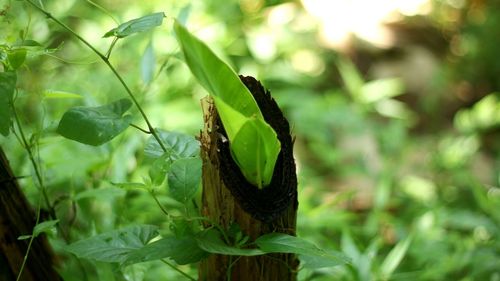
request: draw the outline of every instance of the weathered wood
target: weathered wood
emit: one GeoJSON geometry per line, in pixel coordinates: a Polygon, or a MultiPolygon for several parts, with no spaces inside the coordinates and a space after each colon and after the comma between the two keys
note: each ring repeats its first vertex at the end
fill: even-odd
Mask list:
{"type": "MultiPolygon", "coordinates": [[[[16,179],[11,170],[7,159],[1,147],[0,148],[0,250],[0,280],[15,280],[18,274],[25,255],[29,240],[18,240],[17,238],[22,235],[31,234],[33,228],[35,223],[35,216],[33,211],[27,200],[21,190],[16,179]]],[[[45,235],[40,235],[33,241],[21,279],[22,281],[53,280],[62,280],[53,267],[54,263],[53,253],[46,239],[45,235]]]]}
{"type": "MultiPolygon", "coordinates": [[[[227,230],[233,222],[239,225],[243,233],[249,236],[252,241],[263,234],[274,232],[278,232],[295,235],[296,225],[296,214],[298,205],[296,193],[297,184],[293,154],[293,145],[289,130],[288,123],[272,98],[262,87],[259,82],[249,77],[241,77],[254,96],[267,122],[277,131],[282,147],[271,185],[265,188],[270,189],[263,193],[255,187],[249,187],[230,156],[228,144],[224,137],[225,133],[223,129],[214,106],[210,99],[203,100],[204,120],[205,126],[200,137],[202,148],[203,174],[202,214],[227,230]],[[269,200],[264,205],[255,200],[269,200]],[[249,194],[246,189],[241,188],[255,188],[249,194]],[[272,197],[274,193],[275,198],[266,198],[267,194],[272,197]]],[[[278,280],[283,281],[296,280],[296,272],[299,262],[296,256],[292,254],[274,254],[251,257],[232,257],[221,255],[212,255],[200,263],[199,270],[199,280],[225,280],[256,281],[271,281],[278,280]]]]}

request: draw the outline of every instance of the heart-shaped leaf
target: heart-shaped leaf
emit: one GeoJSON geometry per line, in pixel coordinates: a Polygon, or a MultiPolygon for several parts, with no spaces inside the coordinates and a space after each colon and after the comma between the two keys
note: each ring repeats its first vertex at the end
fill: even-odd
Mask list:
{"type": "Polygon", "coordinates": [[[98,107],[75,107],[68,110],[63,116],[57,129],[58,133],[67,138],[86,144],[97,146],[107,142],[111,140],[126,129],[130,124],[132,117],[129,115],[122,116],[132,105],[131,101],[127,99],[120,99],[118,101],[98,107]]]}

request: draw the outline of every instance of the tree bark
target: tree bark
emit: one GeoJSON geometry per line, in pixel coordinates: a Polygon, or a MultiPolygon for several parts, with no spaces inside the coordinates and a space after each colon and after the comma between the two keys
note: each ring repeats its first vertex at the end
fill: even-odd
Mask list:
{"type": "MultiPolygon", "coordinates": [[[[27,200],[21,190],[16,179],[11,170],[7,159],[1,147],[0,148],[0,250],[0,280],[15,280],[19,272],[25,256],[29,240],[18,240],[18,236],[31,234],[35,223],[35,216],[33,211],[27,200]]],[[[32,244],[25,267],[21,276],[20,280],[26,281],[47,280],[62,280],[54,268],[54,256],[45,236],[43,234],[35,238],[32,244]]]]}
{"type": "MultiPolygon", "coordinates": [[[[264,89],[258,81],[251,77],[240,77],[244,83],[253,95],[263,114],[265,120],[276,131],[281,144],[281,151],[276,164],[271,184],[261,190],[247,182],[231,156],[226,134],[211,99],[207,99],[202,102],[204,114],[204,121],[205,125],[200,137],[203,163],[203,174],[202,213],[227,231],[233,223],[237,223],[244,234],[248,235],[251,242],[263,234],[278,232],[295,235],[296,229],[296,214],[298,205],[297,196],[297,182],[293,152],[293,144],[288,122],[268,91],[264,89]]],[[[296,280],[296,272],[299,262],[295,254],[269,254],[260,256],[244,257],[217,255],[211,255],[200,263],[199,270],[199,280],[208,280],[273,281],[277,280],[284,281],[296,280]]]]}

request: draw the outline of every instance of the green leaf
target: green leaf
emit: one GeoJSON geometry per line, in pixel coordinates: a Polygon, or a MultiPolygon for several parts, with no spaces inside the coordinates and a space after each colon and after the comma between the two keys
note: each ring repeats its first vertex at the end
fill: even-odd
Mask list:
{"type": "Polygon", "coordinates": [[[173,162],[168,173],[168,183],[170,195],[177,201],[185,203],[192,199],[195,195],[197,191],[201,181],[201,172],[202,174],[201,165],[201,159],[197,157],[187,158],[179,159],[173,162]]]}
{"type": "Polygon", "coordinates": [[[17,70],[24,62],[26,58],[27,53],[26,49],[22,48],[18,49],[14,49],[7,52],[8,59],[10,66],[13,70],[17,70]]]}
{"type": "Polygon", "coordinates": [[[381,275],[384,280],[388,280],[401,261],[404,257],[408,249],[412,239],[412,236],[408,236],[407,238],[397,243],[394,247],[389,253],[384,260],[382,264],[380,269],[381,275]]]}
{"type": "Polygon", "coordinates": [[[155,56],[152,41],[150,41],[147,46],[141,59],[140,67],[141,73],[141,77],[144,83],[145,84],[149,84],[152,80],[154,75],[155,65],[155,56]]]}
{"type": "Polygon", "coordinates": [[[15,72],[9,72],[0,72],[0,135],[8,136],[10,128],[12,124],[12,109],[13,97],[16,84],[17,80],[17,76],[15,72]]]}
{"type": "Polygon", "coordinates": [[[50,221],[45,221],[36,225],[33,230],[33,234],[31,235],[22,235],[18,237],[18,240],[24,240],[29,239],[33,236],[32,235],[36,238],[39,234],[46,232],[47,232],[55,226],[59,221],[60,220],[48,220],[50,221]]]}
{"type": "Polygon", "coordinates": [[[262,255],[266,253],[258,249],[245,249],[233,247],[228,245],[222,241],[220,237],[219,232],[213,229],[209,229],[199,234],[196,239],[199,247],[207,252],[215,254],[229,255],[244,256],[251,256],[262,255]]]}
{"type": "Polygon", "coordinates": [[[81,95],[65,91],[64,91],[48,89],[43,91],[43,98],[46,99],[59,99],[78,98],[84,98],[81,95]]]}
{"type": "Polygon", "coordinates": [[[140,189],[147,189],[147,185],[143,183],[138,183],[134,182],[128,183],[117,183],[111,182],[112,185],[125,189],[131,189],[135,188],[140,189]]]}
{"type": "Polygon", "coordinates": [[[151,243],[129,254],[124,263],[125,265],[156,260],[166,258],[170,258],[180,265],[188,264],[197,262],[207,256],[207,253],[199,247],[195,239],[191,236],[179,238],[173,237],[166,237],[151,243]]]}
{"type": "Polygon", "coordinates": [[[360,94],[360,98],[362,102],[367,103],[371,103],[390,98],[403,94],[404,90],[404,84],[402,80],[398,78],[388,78],[386,79],[380,79],[368,82],[362,86],[360,94]]]}
{"type": "Polygon", "coordinates": [[[228,136],[232,155],[246,179],[251,183],[259,187],[269,184],[271,180],[277,156],[280,150],[280,143],[274,130],[265,122],[261,112],[253,96],[234,71],[211,51],[208,46],[190,33],[186,28],[176,21],[174,25],[174,29],[188,66],[201,85],[206,89],[213,98],[222,122],[228,136]],[[241,133],[251,139],[259,139],[250,145],[256,145],[260,147],[244,147],[241,136],[238,145],[234,145],[235,139],[243,127],[248,127],[241,133]],[[260,153],[251,155],[247,151],[257,151],[260,153]],[[266,159],[258,159],[265,155],[266,159]],[[257,158],[251,160],[249,157],[257,158]]]}
{"type": "Polygon", "coordinates": [[[338,252],[327,252],[319,248],[312,243],[306,240],[293,236],[281,233],[271,233],[259,237],[255,242],[261,250],[267,253],[293,253],[305,258],[306,263],[309,267],[314,268],[329,266],[333,266],[348,263],[350,262],[349,258],[338,252]]]}
{"type": "Polygon", "coordinates": [[[280,151],[280,146],[279,142],[275,137],[275,132],[270,126],[259,119],[248,119],[238,132],[232,143],[233,151],[240,151],[233,156],[239,167],[247,167],[241,171],[247,179],[254,179],[257,181],[251,183],[261,188],[261,187],[269,184],[272,178],[275,163],[280,151]]]}
{"type": "Polygon", "coordinates": [[[48,231],[54,227],[58,222],[59,224],[59,220],[48,220],[50,221],[45,221],[38,224],[34,227],[33,234],[36,237],[40,234],[48,231]]]}
{"type": "Polygon", "coordinates": [[[131,101],[127,99],[120,99],[118,101],[98,107],[75,107],[68,110],[63,116],[57,129],[58,133],[67,138],[89,145],[98,146],[111,140],[126,129],[130,124],[132,117],[129,115],[122,116],[132,105],[131,101]]]}
{"type": "Polygon", "coordinates": [[[165,16],[164,12],[158,12],[152,14],[135,19],[126,22],[121,24],[117,27],[112,29],[106,33],[103,37],[109,37],[114,36],[118,38],[123,38],[132,34],[145,31],[161,25],[165,16]]]}
{"type": "Polygon", "coordinates": [[[164,152],[156,140],[152,137],[148,138],[145,148],[145,152],[146,156],[153,158],[158,158],[165,155],[173,161],[177,159],[197,156],[199,153],[199,148],[200,144],[194,137],[189,135],[177,132],[172,132],[155,129],[158,133],[160,139],[166,148],[168,152],[164,152]]]}
{"type": "Polygon", "coordinates": [[[150,225],[137,225],[127,227],[120,230],[115,230],[101,234],[73,243],[66,247],[66,250],[74,254],[78,257],[88,259],[105,262],[114,262],[121,263],[125,262],[130,254],[136,250],[145,246],[150,240],[158,235],[158,227],[150,225]]]}

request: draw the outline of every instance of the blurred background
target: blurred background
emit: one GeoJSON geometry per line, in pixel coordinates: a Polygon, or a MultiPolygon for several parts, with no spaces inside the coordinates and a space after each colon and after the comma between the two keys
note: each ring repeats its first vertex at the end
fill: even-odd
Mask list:
{"type": "MultiPolygon", "coordinates": [[[[156,127],[197,135],[203,125],[200,101],[206,94],[180,59],[179,48],[172,30],[172,19],[177,18],[221,56],[240,74],[255,76],[269,89],[291,123],[299,178],[298,235],[314,242],[323,249],[340,250],[353,259],[352,265],[299,271],[300,280],[500,280],[500,2],[493,0],[313,0],[291,1],[270,0],[192,1],[45,1],[45,8],[105,53],[112,40],[102,36],[118,24],[150,13],[163,11],[167,16],[162,26],[118,41],[110,59],[131,87],[156,127]]],[[[126,95],[116,79],[96,56],[73,37],[24,2],[7,0],[0,4],[1,47],[16,45],[20,38],[35,40],[43,46],[30,47],[26,62],[19,69],[17,106],[29,136],[36,142],[48,188],[62,224],[67,228],[72,241],[134,223],[156,224],[169,231],[164,217],[147,192],[117,188],[110,182],[138,182],[147,177],[149,165],[143,151],[147,136],[131,128],[111,142],[100,147],[91,147],[64,139],[55,133],[58,122],[68,108],[79,105],[98,105],[113,101],[126,95]]],[[[85,269],[88,280],[181,280],[181,276],[158,261],[127,267],[119,274],[115,266],[85,261],[79,263],[62,250],[63,241],[52,232],[51,244],[60,255],[61,272],[66,280],[84,280],[80,272],[85,269]]],[[[0,140],[17,175],[29,175],[33,172],[25,152],[12,134],[0,140]]],[[[33,203],[37,197],[37,190],[31,179],[22,179],[21,186],[33,203]]],[[[172,209],[180,207],[163,189],[160,193],[161,202],[172,209]]],[[[136,109],[132,109],[136,124],[145,127],[136,109]]],[[[183,266],[183,270],[196,274],[196,267],[183,266]]]]}

